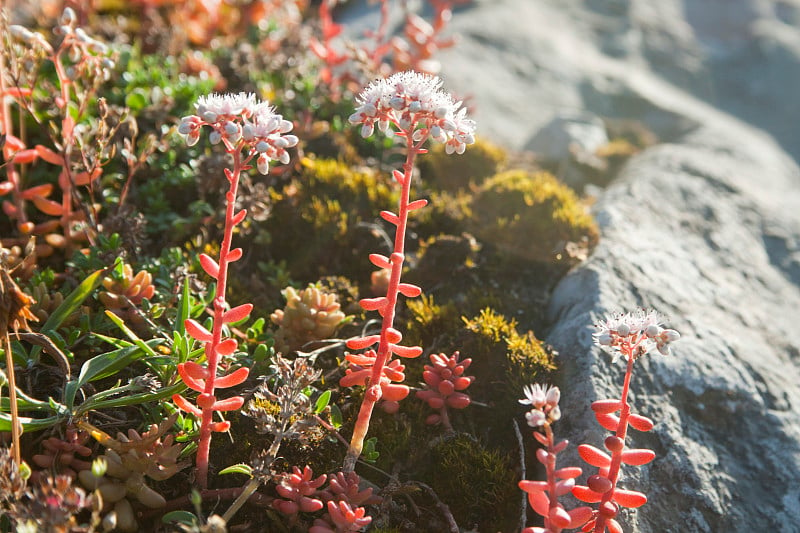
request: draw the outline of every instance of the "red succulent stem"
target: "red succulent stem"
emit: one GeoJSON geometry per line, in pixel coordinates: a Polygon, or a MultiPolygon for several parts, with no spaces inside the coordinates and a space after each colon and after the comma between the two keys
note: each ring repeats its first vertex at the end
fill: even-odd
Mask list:
{"type": "MultiPolygon", "coordinates": [[[[25,212],[24,200],[21,195],[21,177],[13,161],[13,150],[10,143],[5,143],[3,149],[3,157],[5,161],[5,166],[7,179],[12,185],[13,189],[13,193],[12,197],[16,208],[16,217],[19,225],[27,223],[27,216],[25,212]]],[[[0,134],[8,136],[13,134],[13,126],[10,108],[10,101],[6,94],[7,89],[5,77],[6,73],[5,56],[5,40],[0,38],[0,134]]]]}
{"type": "Polygon", "coordinates": [[[422,151],[421,146],[427,139],[427,134],[416,144],[412,138],[416,125],[413,124],[399,134],[406,138],[408,149],[403,169],[394,243],[394,248],[390,258],[391,266],[391,273],[386,296],[387,301],[383,313],[380,337],[372,370],[357,418],[348,451],[343,464],[343,472],[350,472],[354,470],[356,462],[362,451],[374,405],[382,398],[380,385],[383,372],[391,354],[390,349],[389,331],[393,329],[397,301],[404,257],[405,236],[409,211],[411,178],[416,155],[422,151]]]}
{"type": "Polygon", "coordinates": [[[544,517],[544,525],[547,530],[553,533],[560,533],[561,529],[556,526],[552,525],[549,517],[554,509],[558,508],[559,504],[557,494],[557,480],[555,475],[557,455],[558,453],[555,448],[555,439],[550,423],[545,423],[543,427],[545,432],[545,436],[547,441],[547,447],[548,457],[545,465],[546,469],[546,477],[548,485],[549,503],[549,508],[551,513],[544,517]]]}
{"type": "MultiPolygon", "coordinates": [[[[213,398],[219,362],[219,355],[218,348],[222,340],[222,331],[224,323],[223,316],[226,310],[226,292],[229,260],[234,225],[234,218],[235,200],[242,168],[243,167],[241,150],[237,148],[232,152],[233,160],[233,170],[227,175],[231,186],[226,194],[226,203],[225,224],[219,259],[219,268],[216,278],[216,288],[213,303],[213,316],[212,339],[206,346],[206,353],[208,376],[205,382],[205,389],[203,394],[213,398]]],[[[208,468],[213,418],[215,410],[213,406],[202,406],[202,412],[200,432],[196,462],[197,481],[202,489],[206,489],[208,484],[208,468]]]]}
{"type": "MultiPolygon", "coordinates": [[[[628,396],[635,358],[634,354],[638,346],[638,342],[635,346],[626,345],[624,351],[627,357],[627,365],[621,397],[622,409],[621,407],[620,417],[615,436],[624,443],[626,437],[631,407],[627,400],[628,396]]],[[[612,501],[618,480],[622,457],[623,446],[613,451],[609,468],[608,478],[611,482],[611,489],[604,493],[599,504],[600,508],[612,501]]],[[[597,518],[594,529],[594,533],[605,533],[606,516],[601,512],[597,518]]]]}

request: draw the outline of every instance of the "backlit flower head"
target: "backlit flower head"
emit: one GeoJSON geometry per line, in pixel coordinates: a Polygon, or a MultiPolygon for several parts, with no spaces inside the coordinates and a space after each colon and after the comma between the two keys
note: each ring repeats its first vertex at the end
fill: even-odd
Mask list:
{"type": "Polygon", "coordinates": [[[558,405],[560,398],[560,391],[558,387],[538,384],[532,384],[524,387],[525,398],[518,400],[522,405],[530,405],[534,408],[526,414],[526,420],[531,427],[538,427],[542,426],[546,423],[551,423],[560,419],[561,415],[560,409],[558,405]]]}
{"type": "Polygon", "coordinates": [[[437,77],[410,71],[395,74],[386,79],[376,80],[366,87],[356,99],[357,109],[348,119],[354,125],[361,125],[361,136],[368,137],[373,134],[375,127],[387,134],[391,132],[390,126],[393,125],[417,142],[430,138],[437,142],[444,143],[448,153],[463,153],[467,145],[474,143],[475,122],[466,117],[466,109],[449,94],[442,90],[442,81],[437,77]]]}
{"type": "Polygon", "coordinates": [[[616,313],[608,316],[595,326],[594,340],[596,344],[611,351],[615,360],[618,355],[630,356],[637,358],[650,352],[654,349],[665,356],[671,353],[669,344],[680,339],[680,334],[672,329],[666,329],[662,327],[663,317],[654,310],[644,310],[640,309],[631,313],[616,313]]]}
{"type": "Polygon", "coordinates": [[[299,138],[288,134],[294,126],[291,122],[282,118],[268,102],[258,101],[253,93],[216,94],[200,97],[196,103],[197,115],[184,116],[178,128],[179,133],[187,136],[187,145],[197,144],[202,126],[209,126],[212,130],[208,138],[212,144],[223,143],[228,152],[245,149],[249,150],[249,157],[257,157],[256,163],[260,173],[267,174],[270,161],[275,160],[287,165],[291,159],[287,149],[296,146],[299,138]]]}

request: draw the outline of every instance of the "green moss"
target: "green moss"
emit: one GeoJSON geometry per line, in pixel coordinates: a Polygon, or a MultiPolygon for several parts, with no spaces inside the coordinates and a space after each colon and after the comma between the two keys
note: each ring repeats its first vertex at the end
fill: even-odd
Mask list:
{"type": "Polygon", "coordinates": [[[432,191],[427,198],[429,202],[426,208],[416,212],[410,222],[415,231],[424,237],[442,234],[460,234],[466,230],[468,220],[473,216],[471,206],[472,196],[468,191],[460,190],[455,192],[441,191],[432,191]]]}
{"type": "Polygon", "coordinates": [[[470,395],[478,401],[488,402],[493,409],[486,415],[493,418],[486,423],[496,424],[498,418],[514,418],[518,405],[517,401],[524,386],[541,379],[542,375],[554,369],[552,358],[542,342],[530,331],[520,333],[516,320],[508,318],[490,308],[485,308],[476,316],[470,319],[464,318],[465,327],[458,341],[462,356],[472,358],[473,362],[470,371],[477,378],[470,388],[470,395]]]}
{"type": "Polygon", "coordinates": [[[507,454],[490,448],[471,435],[462,433],[445,437],[430,449],[431,468],[430,477],[427,481],[442,501],[449,506],[457,523],[464,529],[477,530],[482,532],[513,531],[517,524],[520,500],[517,487],[518,480],[513,462],[507,454]]]}
{"type": "Polygon", "coordinates": [[[532,173],[524,170],[511,170],[494,176],[485,181],[477,192],[472,205],[472,210],[475,215],[471,221],[471,229],[480,238],[497,246],[500,251],[512,257],[543,262],[553,261],[568,243],[585,241],[587,246],[594,247],[598,238],[598,230],[595,222],[584,205],[573,191],[550,174],[545,172],[532,173]]]}
{"type": "Polygon", "coordinates": [[[264,258],[270,261],[285,260],[288,269],[299,282],[311,282],[327,275],[341,275],[366,283],[373,268],[367,258],[368,254],[380,249],[383,227],[378,223],[380,210],[393,209],[398,195],[387,178],[373,171],[357,171],[336,160],[305,160],[303,174],[281,187],[271,188],[272,214],[260,227],[259,231],[268,233],[268,237],[259,236],[258,240],[269,244],[259,250],[270,257],[264,258]]]}
{"type": "Polygon", "coordinates": [[[488,177],[496,173],[508,158],[506,152],[501,148],[484,140],[479,139],[474,144],[469,146],[464,154],[458,155],[445,153],[444,145],[435,145],[428,154],[420,158],[419,164],[423,180],[434,187],[442,190],[455,191],[468,188],[471,183],[478,184],[488,177]]]}

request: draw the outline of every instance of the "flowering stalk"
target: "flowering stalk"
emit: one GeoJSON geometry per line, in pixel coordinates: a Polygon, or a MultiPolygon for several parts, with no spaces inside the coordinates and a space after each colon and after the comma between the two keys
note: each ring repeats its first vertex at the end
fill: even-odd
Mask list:
{"type": "Polygon", "coordinates": [[[597,474],[589,477],[586,486],[575,486],[572,492],[574,496],[585,502],[599,504],[591,519],[582,528],[583,532],[605,533],[622,533],[622,528],[616,518],[620,507],[636,508],[647,502],[647,496],[641,492],[616,488],[621,465],[644,465],[655,459],[655,453],[648,449],[624,449],[628,426],[641,431],[650,431],[654,425],[653,421],[646,417],[632,413],[628,398],[630,383],[635,361],[640,357],[655,350],[664,355],[671,353],[669,344],[681,338],[677,331],[660,327],[661,317],[654,311],[640,311],[634,313],[613,315],[597,325],[594,337],[596,344],[611,350],[615,358],[620,355],[625,358],[627,365],[620,399],[606,399],[593,402],[592,408],[600,425],[615,434],[606,438],[604,443],[611,456],[596,447],[586,444],[579,446],[579,453],[586,462],[599,469],[597,474]]]}
{"type": "Polygon", "coordinates": [[[519,487],[528,494],[529,503],[536,513],[544,517],[544,528],[532,527],[524,529],[522,533],[559,533],[565,528],[569,529],[579,527],[592,517],[592,509],[583,505],[568,512],[558,500],[559,497],[571,491],[575,485],[575,480],[583,471],[577,467],[569,467],[556,469],[557,455],[569,446],[567,440],[556,442],[552,429],[552,423],[560,419],[561,414],[558,404],[560,397],[560,390],[556,387],[545,387],[537,383],[524,389],[526,397],[519,402],[530,405],[534,408],[526,414],[528,425],[542,431],[532,433],[537,441],[545,447],[536,452],[537,460],[546,467],[546,481],[533,481],[523,480],[519,482],[519,487]]]}
{"type": "Polygon", "coordinates": [[[463,153],[467,145],[474,142],[474,121],[466,119],[466,110],[448,94],[441,90],[441,81],[437,78],[409,71],[396,74],[387,79],[377,80],[361,92],[357,100],[358,107],[348,120],[355,125],[361,124],[361,136],[368,137],[373,135],[376,124],[382,132],[389,134],[397,128],[396,134],[405,140],[407,152],[402,172],[395,169],[392,176],[401,186],[398,212],[382,211],[381,218],[396,226],[393,251],[390,257],[371,253],[370,260],[376,267],[391,270],[386,296],[362,299],[359,304],[367,311],[378,311],[382,318],[380,334],[349,340],[347,347],[359,351],[377,345],[377,349],[371,349],[364,354],[348,354],[348,360],[361,367],[354,372],[350,368],[339,384],[343,386],[362,385],[367,387],[356,421],[350,445],[343,467],[345,472],[353,471],[357,459],[361,453],[374,406],[382,398],[395,402],[408,395],[408,386],[392,384],[403,379],[402,368],[393,367],[390,361],[392,353],[402,357],[419,357],[423,348],[401,346],[402,335],[393,325],[398,296],[415,297],[421,294],[421,289],[414,285],[400,282],[404,259],[405,236],[409,213],[425,206],[428,202],[424,199],[410,200],[411,177],[416,156],[426,152],[422,145],[430,138],[445,144],[447,153],[463,153]]]}
{"type": "Polygon", "coordinates": [[[282,119],[267,103],[257,101],[252,94],[241,93],[237,95],[212,95],[200,98],[196,106],[198,114],[184,117],[178,131],[187,136],[187,144],[197,144],[202,127],[207,126],[212,129],[208,139],[214,144],[221,142],[233,159],[233,168],[224,170],[230,187],[225,197],[226,205],[223,236],[219,259],[215,260],[206,254],[200,254],[200,263],[206,273],[216,280],[216,289],[213,304],[213,326],[211,332],[192,318],[185,321],[186,331],[195,339],[205,345],[206,367],[191,361],[179,364],[178,372],[188,387],[200,393],[194,406],[180,394],[172,397],[178,407],[201,418],[200,437],[196,461],[197,481],[201,488],[207,488],[209,451],[212,432],[223,432],[229,430],[229,421],[213,422],[214,412],[237,410],[244,404],[240,395],[218,401],[214,389],[232,387],[240,384],[248,377],[249,369],[242,367],[226,375],[218,376],[217,371],[223,357],[231,355],[238,347],[234,338],[223,338],[223,325],[245,319],[252,312],[252,304],[244,304],[230,309],[226,299],[228,266],[242,257],[242,248],[232,248],[233,229],[246,217],[246,210],[235,211],[236,196],[241,173],[252,168],[249,164],[256,157],[259,172],[267,174],[270,160],[278,160],[285,164],[289,162],[289,155],[286,149],[297,144],[297,137],[287,134],[292,128],[292,123],[282,119]]]}

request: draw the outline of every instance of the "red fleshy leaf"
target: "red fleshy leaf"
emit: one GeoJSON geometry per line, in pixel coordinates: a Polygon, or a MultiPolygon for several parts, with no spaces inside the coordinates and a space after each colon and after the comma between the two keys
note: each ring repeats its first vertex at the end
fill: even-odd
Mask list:
{"type": "Polygon", "coordinates": [[[191,367],[186,368],[188,363],[178,364],[177,368],[181,378],[188,387],[198,392],[204,392],[206,386],[205,379],[194,377],[194,376],[189,369],[193,368],[191,367]]]}
{"type": "Polygon", "coordinates": [[[619,418],[617,415],[609,413],[603,413],[595,412],[595,417],[600,425],[605,429],[609,431],[615,432],[618,428],[619,424],[619,418]]]}
{"type": "Polygon", "coordinates": [[[556,470],[553,474],[558,478],[564,479],[575,478],[582,474],[582,469],[579,467],[567,467],[556,470]]]}
{"type": "Polygon", "coordinates": [[[644,416],[635,414],[630,414],[628,421],[633,428],[644,432],[652,430],[654,426],[654,422],[650,419],[644,416]]]}
{"type": "Polygon", "coordinates": [[[519,488],[525,492],[529,493],[534,492],[539,492],[548,490],[548,484],[546,481],[532,480],[523,480],[518,483],[519,488]]]}
{"type": "Polygon", "coordinates": [[[36,145],[35,149],[39,157],[48,162],[55,165],[62,166],[64,165],[64,161],[63,157],[52,150],[42,145],[36,145]]]}
{"type": "Polygon", "coordinates": [[[0,196],[7,194],[14,190],[14,184],[9,181],[5,181],[7,182],[0,183],[0,196]]]}
{"type": "Polygon", "coordinates": [[[400,283],[398,286],[398,291],[405,296],[410,298],[419,296],[423,290],[421,288],[415,285],[406,283],[400,283]]]}
{"type": "Polygon", "coordinates": [[[217,388],[229,388],[240,384],[246,380],[249,374],[249,369],[245,367],[241,367],[225,376],[217,377],[214,383],[217,388]]]}
{"type": "Polygon", "coordinates": [[[380,214],[381,217],[388,222],[396,225],[399,224],[399,217],[393,213],[389,211],[381,211],[380,214]]]}
{"type": "Polygon", "coordinates": [[[249,316],[253,308],[253,305],[249,303],[235,307],[224,313],[222,319],[224,323],[237,322],[246,318],[249,316]]]}
{"type": "Polygon", "coordinates": [[[629,449],[622,452],[621,458],[623,463],[630,465],[640,466],[649,463],[654,459],[656,455],[654,451],[647,449],[629,449]]]}
{"type": "Polygon", "coordinates": [[[208,379],[209,373],[207,369],[197,363],[191,361],[187,361],[178,365],[179,369],[182,368],[186,375],[188,375],[195,379],[208,379]]]}
{"type": "Polygon", "coordinates": [[[245,217],[246,217],[247,211],[246,209],[242,209],[235,214],[232,219],[231,222],[233,225],[237,225],[242,222],[245,217]]]}
{"type": "Polygon", "coordinates": [[[377,297],[375,298],[364,298],[359,301],[359,305],[365,310],[370,311],[379,310],[385,308],[389,300],[385,297],[377,297]]]}
{"type": "Polygon", "coordinates": [[[233,262],[237,261],[242,257],[243,253],[241,248],[234,248],[227,254],[226,258],[228,262],[233,262]]]}
{"type": "Polygon", "coordinates": [[[593,491],[589,487],[577,485],[572,489],[572,494],[578,499],[587,503],[596,503],[602,501],[602,495],[593,491]]]}
{"type": "Polygon", "coordinates": [[[394,344],[390,344],[389,348],[391,352],[401,357],[408,358],[414,358],[418,357],[422,354],[423,350],[421,347],[410,347],[402,346],[394,344]]]}
{"type": "Polygon", "coordinates": [[[219,400],[214,403],[211,408],[216,411],[228,411],[237,410],[241,408],[244,402],[244,398],[240,396],[235,396],[223,400],[219,400]]]}
{"type": "Polygon", "coordinates": [[[27,149],[18,151],[14,155],[12,161],[16,164],[28,164],[34,162],[38,157],[36,150],[32,149],[27,149]]]}
{"type": "Polygon", "coordinates": [[[531,507],[536,513],[542,516],[547,516],[549,512],[549,498],[545,492],[538,491],[528,493],[528,500],[531,507]]]}
{"type": "Polygon", "coordinates": [[[185,319],[184,324],[186,330],[193,338],[201,342],[210,342],[212,339],[212,334],[203,326],[193,319],[185,319]]]}
{"type": "Polygon", "coordinates": [[[216,352],[218,355],[227,356],[233,354],[237,348],[238,344],[235,339],[229,338],[221,341],[216,347],[216,352]]]}
{"type": "Polygon", "coordinates": [[[426,199],[419,199],[409,203],[407,207],[409,211],[420,209],[424,207],[429,203],[426,199]]]}
{"type": "Polygon", "coordinates": [[[59,216],[63,213],[63,209],[61,204],[57,202],[43,198],[39,196],[33,196],[32,201],[37,208],[44,213],[48,215],[55,216],[59,216]]]}
{"type": "Polygon", "coordinates": [[[619,523],[615,519],[611,518],[606,521],[606,527],[609,533],[624,533],[623,529],[619,523]]]}
{"type": "Polygon", "coordinates": [[[41,197],[45,197],[49,196],[52,192],[53,188],[53,184],[44,184],[29,188],[21,192],[20,195],[23,199],[30,200],[37,196],[41,197]]]}
{"type": "Polygon", "coordinates": [[[219,271],[219,266],[217,262],[205,253],[201,253],[199,256],[199,260],[202,267],[207,274],[213,278],[217,278],[219,271]]]}
{"type": "Polygon", "coordinates": [[[402,333],[393,327],[390,327],[385,329],[387,339],[389,343],[394,344],[399,343],[402,339],[402,333]]]}
{"type": "Polygon", "coordinates": [[[177,394],[172,396],[172,400],[175,405],[180,409],[194,415],[195,416],[199,417],[202,415],[202,411],[190,403],[182,395],[177,394]]]}
{"type": "Polygon", "coordinates": [[[369,254],[369,258],[372,263],[379,268],[391,268],[391,263],[389,262],[389,258],[380,254],[369,254]]]}
{"type": "Polygon", "coordinates": [[[620,489],[615,489],[612,500],[624,507],[633,508],[639,507],[647,502],[647,498],[646,495],[640,492],[620,489]]]}
{"type": "Polygon", "coordinates": [[[621,409],[622,405],[621,400],[607,399],[605,400],[600,400],[593,402],[591,406],[592,410],[598,413],[612,413],[617,411],[621,409]]]}
{"type": "Polygon", "coordinates": [[[405,181],[405,177],[404,173],[398,170],[393,170],[393,176],[396,181],[401,184],[405,181]]]}
{"type": "Polygon", "coordinates": [[[581,457],[590,465],[601,468],[610,466],[611,458],[603,451],[593,446],[587,444],[578,445],[578,451],[581,457]]]}
{"type": "Polygon", "coordinates": [[[558,505],[558,506],[550,508],[548,515],[551,523],[555,526],[559,528],[563,528],[568,526],[571,521],[571,517],[567,512],[562,506],[558,505]]]}
{"type": "Polygon", "coordinates": [[[569,511],[569,514],[571,519],[569,524],[567,527],[571,529],[580,527],[584,524],[591,519],[593,512],[592,508],[585,506],[581,506],[583,507],[578,507],[569,511]]]}
{"type": "Polygon", "coordinates": [[[380,335],[370,335],[368,336],[354,339],[350,339],[346,342],[346,346],[351,349],[355,350],[364,349],[380,341],[380,335]]]}
{"type": "Polygon", "coordinates": [[[229,430],[231,425],[229,421],[222,421],[211,424],[211,430],[214,432],[225,432],[229,430]]]}

